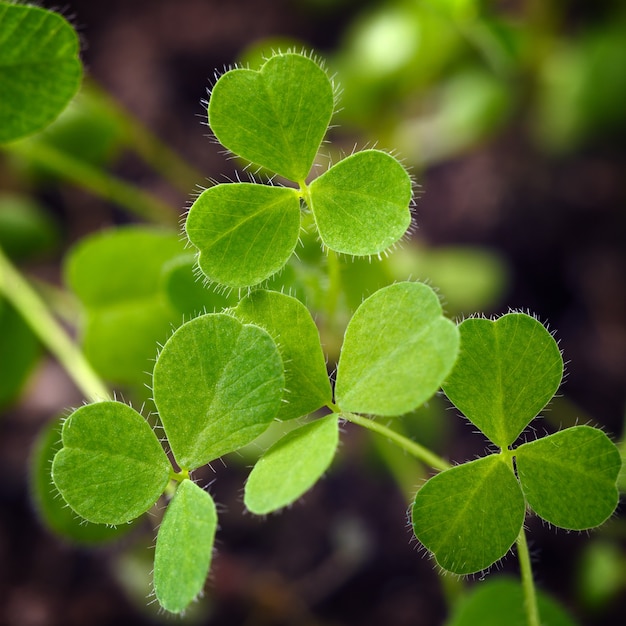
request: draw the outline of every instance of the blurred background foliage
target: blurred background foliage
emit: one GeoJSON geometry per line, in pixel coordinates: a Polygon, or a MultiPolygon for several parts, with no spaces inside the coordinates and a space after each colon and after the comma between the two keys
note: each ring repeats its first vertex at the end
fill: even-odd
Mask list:
{"type": "MultiPolygon", "coordinates": [[[[385,284],[408,277],[427,281],[440,291],[448,315],[455,317],[528,308],[555,331],[570,365],[563,393],[545,416],[546,430],[589,420],[622,438],[626,382],[626,6],[621,0],[366,0],[170,0],[97,3],[75,0],[64,3],[64,12],[79,30],[87,76],[80,93],[52,127],[0,151],[0,246],[27,275],[66,326],[79,337],[99,371],[125,398],[149,405],[150,346],[163,342],[178,319],[232,303],[232,295],[207,292],[194,282],[191,259],[178,240],[178,223],[193,197],[213,180],[225,181],[239,166],[208,139],[203,104],[215,72],[239,62],[255,68],[273,49],[313,49],[341,87],[338,112],[318,170],[356,148],[374,145],[398,154],[416,179],[415,230],[399,249],[383,259],[342,259],[339,267],[344,291],[328,325],[325,255],[309,236],[275,286],[285,285],[316,312],[332,371],[345,323],[362,298],[385,284]],[[161,251],[144,264],[128,250],[113,249],[151,288],[139,303],[130,284],[117,288],[115,306],[106,311],[82,297],[93,285],[80,272],[91,245],[105,245],[111,227],[124,226],[123,233],[147,223],[139,236],[161,251]],[[115,367],[121,358],[134,366],[115,367]]],[[[438,583],[429,565],[410,551],[401,518],[425,470],[385,442],[348,429],[341,462],[306,503],[261,527],[248,517],[226,520],[218,572],[205,600],[188,620],[245,623],[440,624],[461,592],[455,582],[438,583]],[[350,593],[373,599],[367,608],[346,600],[350,593]],[[391,496],[387,475],[401,488],[391,496]]],[[[0,622],[10,624],[71,624],[112,623],[125,611],[138,623],[159,619],[155,612],[142,613],[148,590],[137,584],[145,575],[145,533],[111,551],[106,572],[97,559],[52,542],[36,520],[25,494],[26,459],[33,454],[33,501],[52,529],[78,543],[110,539],[112,534],[73,525],[42,483],[58,426],[50,417],[83,400],[10,305],[0,299],[0,432],[3,530],[0,536],[0,622]],[[119,608],[111,605],[97,585],[114,594],[112,580],[123,582],[119,608]],[[64,562],[55,581],[46,572],[52,562],[64,562]]],[[[626,526],[617,518],[588,540],[555,534],[531,521],[537,544],[539,580],[586,624],[618,625],[626,612],[626,526]]],[[[457,423],[440,397],[393,426],[459,462],[481,452],[485,444],[457,423]]],[[[221,474],[214,493],[227,510],[238,512],[247,456],[227,460],[232,475],[221,474]]],[[[112,284],[111,265],[105,262],[90,270],[101,285],[112,284]]]]}
{"type": "Polygon", "coordinates": [[[540,151],[563,154],[600,142],[623,137],[626,81],[623,70],[626,9],[616,1],[612,10],[596,2],[593,20],[581,15],[577,24],[568,11],[575,3],[557,1],[539,2],[477,2],[473,0],[448,0],[420,2],[402,0],[379,3],[362,12],[346,30],[333,61],[345,90],[341,120],[402,154],[413,163],[426,166],[448,159],[517,124],[540,151]]]}

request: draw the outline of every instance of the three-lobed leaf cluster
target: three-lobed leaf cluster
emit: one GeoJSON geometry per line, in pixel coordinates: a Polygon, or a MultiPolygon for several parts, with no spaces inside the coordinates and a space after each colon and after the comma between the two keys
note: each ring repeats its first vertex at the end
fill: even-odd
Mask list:
{"type": "Polygon", "coordinates": [[[258,70],[239,68],[223,74],[213,87],[208,108],[209,125],[220,143],[239,157],[295,184],[298,188],[242,182],[218,184],[204,191],[192,205],[186,221],[186,231],[190,241],[198,248],[198,265],[209,281],[236,288],[259,284],[280,270],[295,251],[299,238],[303,205],[312,213],[322,245],[333,251],[358,256],[376,255],[388,249],[402,237],[410,226],[411,179],[402,165],[392,156],[380,150],[363,150],[341,160],[311,182],[307,182],[334,110],[335,96],[331,80],[317,63],[303,54],[286,53],[273,56],[258,70]]]}
{"type": "Polygon", "coordinates": [[[90,522],[121,525],[148,511],[166,491],[172,479],[180,483],[158,530],[154,580],[155,592],[164,609],[181,612],[201,590],[209,565],[217,519],[210,495],[188,479],[192,471],[257,439],[275,419],[291,420],[312,414],[326,405],[334,412],[299,425],[272,445],[256,463],[246,484],[244,502],[250,511],[262,515],[294,502],[326,472],[338,446],[340,412],[352,412],[393,416],[415,409],[436,392],[455,362],[459,342],[457,326],[443,316],[437,296],[431,288],[421,283],[404,282],[383,288],[364,301],[347,326],[336,376],[335,405],[318,332],[309,310],[295,298],[278,292],[256,289],[226,312],[201,315],[179,327],[161,349],[153,371],[153,398],[178,471],[174,469],[152,428],[138,412],[121,402],[106,401],[80,407],[63,423],[61,448],[54,458],[52,472],[55,484],[70,507],[90,522]]]}
{"type": "Polygon", "coordinates": [[[559,387],[563,372],[563,361],[556,341],[539,321],[523,313],[510,313],[494,321],[476,318],[467,319],[459,326],[462,349],[454,368],[443,387],[447,396],[490,441],[500,448],[500,452],[456,466],[433,477],[418,491],[412,510],[413,525],[416,536],[444,569],[461,575],[483,571],[506,554],[521,533],[527,506],[552,525],[572,530],[583,530],[599,526],[614,512],[618,499],[616,481],[622,463],[617,448],[601,430],[587,426],[576,426],[512,448],[521,433],[551,399],[559,387]]]}
{"type": "MultiPolygon", "coordinates": [[[[202,589],[211,561],[218,516],[211,496],[191,479],[191,472],[258,439],[274,420],[302,420],[260,455],[245,485],[244,502],[252,513],[265,514],[289,505],[311,488],[329,468],[339,444],[339,418],[353,415],[395,417],[416,409],[442,388],[451,400],[502,451],[439,473],[418,491],[413,508],[414,532],[443,568],[462,574],[483,570],[504,555],[519,536],[527,506],[554,525],[580,530],[598,525],[613,512],[617,499],[615,484],[620,463],[616,448],[602,432],[584,425],[511,448],[528,423],[541,411],[560,385],[563,363],[556,342],[540,323],[525,314],[509,314],[496,322],[470,318],[458,326],[443,316],[439,300],[432,288],[417,282],[398,282],[376,291],[358,306],[345,331],[333,390],[317,328],[308,309],[296,297],[265,289],[252,290],[229,309],[197,316],[180,326],[164,344],[153,368],[153,399],[173,463],[150,425],[135,409],[114,400],[82,406],[66,419],[52,467],[53,480],[70,508],[90,522],[113,525],[127,523],[148,511],[164,494],[169,501],[157,534],[154,573],[155,594],[163,608],[181,613],[202,589]],[[318,414],[325,406],[332,412],[319,418],[318,414]]],[[[311,212],[322,244],[335,252],[367,256],[385,251],[403,236],[410,223],[411,180],[401,163],[385,152],[370,149],[351,155],[307,183],[334,108],[333,85],[322,68],[305,55],[289,53],[273,56],[257,71],[236,68],[223,75],[213,88],[208,110],[210,126],[221,143],[238,156],[295,184],[297,188],[245,183],[218,184],[199,195],[186,218],[186,234],[198,250],[197,263],[208,280],[231,288],[256,286],[280,270],[294,251],[300,234],[302,209],[311,212]]],[[[171,322],[177,310],[187,313],[205,302],[191,281],[191,261],[171,235],[127,231],[118,236],[103,236],[73,253],[66,274],[87,310],[86,347],[124,341],[115,329],[133,324],[127,340],[139,344],[137,359],[145,363],[145,342],[171,322]],[[135,256],[152,258],[131,281],[110,274],[122,256],[134,267],[135,256]]],[[[115,380],[115,357],[110,354],[99,366],[115,380]]]]}

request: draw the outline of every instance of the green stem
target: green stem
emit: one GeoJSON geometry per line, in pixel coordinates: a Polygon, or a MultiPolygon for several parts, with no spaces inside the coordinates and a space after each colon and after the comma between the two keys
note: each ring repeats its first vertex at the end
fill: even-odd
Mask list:
{"type": "Polygon", "coordinates": [[[207,180],[205,176],[189,164],[140,122],[98,85],[90,80],[86,88],[100,103],[104,103],[113,117],[115,117],[123,128],[123,134],[129,145],[140,157],[166,180],[183,193],[188,194],[199,182],[207,180]]]}
{"type": "MultiPolygon", "coordinates": [[[[537,601],[537,596],[533,577],[530,556],[524,527],[523,525],[516,541],[519,562],[522,582],[525,610],[527,618],[527,626],[541,626],[537,601]]],[[[514,459],[515,454],[514,450],[507,448],[503,448],[500,452],[501,457],[506,464],[510,466],[515,474],[514,459]]]]}
{"type": "Polygon", "coordinates": [[[190,474],[189,470],[185,469],[177,472],[171,467],[170,474],[170,480],[172,480],[179,483],[185,480],[190,478],[190,474]]]}
{"type": "Polygon", "coordinates": [[[179,222],[179,216],[172,207],[155,196],[69,155],[41,141],[23,140],[3,147],[10,152],[16,154],[75,184],[88,190],[94,194],[121,206],[141,218],[161,224],[177,226],[179,222]]]}
{"type": "Polygon", "coordinates": [[[452,614],[460,603],[466,596],[466,586],[463,578],[454,576],[446,575],[442,573],[439,577],[442,587],[443,594],[448,611],[449,614],[452,614]]]}
{"type": "Polygon", "coordinates": [[[338,304],[341,291],[341,270],[337,254],[332,250],[328,249],[327,256],[327,261],[329,285],[326,297],[326,308],[329,320],[332,324],[335,319],[338,304]]]}
{"type": "Polygon", "coordinates": [[[165,494],[168,499],[172,499],[174,496],[180,484],[185,480],[190,479],[190,475],[189,470],[183,470],[176,472],[172,467],[170,470],[170,480],[167,485],[165,489],[165,494]]]}
{"type": "Polygon", "coordinates": [[[532,571],[529,551],[524,527],[523,526],[517,540],[517,546],[518,556],[520,563],[521,576],[524,595],[524,600],[528,626],[541,626],[537,600],[537,596],[532,571]]]}
{"type": "Polygon", "coordinates": [[[50,312],[63,323],[71,324],[77,319],[80,309],[80,305],[76,296],[72,293],[57,286],[36,277],[30,277],[29,280],[36,292],[40,294],[41,298],[45,301],[50,312]]]}
{"type": "Polygon", "coordinates": [[[335,405],[328,405],[335,412],[340,412],[342,418],[386,437],[398,445],[417,459],[434,468],[440,471],[448,470],[451,466],[447,461],[425,447],[413,441],[391,429],[371,419],[355,414],[342,411],[335,405]]]}
{"type": "MultiPolygon", "coordinates": [[[[330,249],[327,250],[328,288],[326,292],[325,302],[326,322],[328,327],[333,331],[335,330],[337,308],[342,289],[341,284],[341,269],[337,253],[330,249]]],[[[301,197],[304,201],[309,210],[312,214],[310,190],[305,180],[298,182],[301,197]]]]}
{"type": "Polygon", "coordinates": [[[109,399],[109,392],[105,385],[79,350],[70,339],[65,331],[50,313],[47,307],[40,297],[31,287],[12,264],[0,247],[0,292],[16,309],[47,348],[58,360],[84,395],[92,401],[109,399]]]}

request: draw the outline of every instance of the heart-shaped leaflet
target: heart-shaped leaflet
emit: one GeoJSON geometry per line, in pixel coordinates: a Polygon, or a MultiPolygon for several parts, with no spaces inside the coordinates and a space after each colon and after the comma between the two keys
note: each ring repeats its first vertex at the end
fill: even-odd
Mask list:
{"type": "Polygon", "coordinates": [[[334,105],[333,86],[325,71],[313,60],[300,54],[284,53],[271,57],[258,71],[240,68],[229,71],[219,78],[212,90],[208,110],[209,125],[220,143],[234,153],[255,164],[262,166],[291,180],[302,183],[308,175],[333,113],[334,105]]]}
{"type": "Polygon", "coordinates": [[[444,392],[457,408],[494,443],[503,449],[511,445],[529,423],[540,412],[553,396],[560,384],[563,371],[563,360],[556,341],[543,325],[533,317],[522,313],[508,313],[496,321],[474,318],[467,319],[459,325],[461,337],[461,351],[454,367],[443,386],[444,392]]]}
{"type": "Polygon", "coordinates": [[[173,454],[180,468],[192,470],[249,443],[265,431],[280,409],[284,386],[284,368],[279,351],[270,335],[259,327],[241,322],[228,314],[208,314],[196,318],[178,328],[161,350],[154,369],[153,380],[154,399],[173,454]]]}

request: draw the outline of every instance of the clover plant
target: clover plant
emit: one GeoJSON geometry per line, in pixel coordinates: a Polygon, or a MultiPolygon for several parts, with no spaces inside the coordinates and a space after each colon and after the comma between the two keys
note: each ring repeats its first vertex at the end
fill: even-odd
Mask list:
{"type": "Polygon", "coordinates": [[[602,431],[585,425],[566,429],[540,439],[525,442],[512,448],[520,434],[550,400],[560,385],[563,369],[562,357],[555,340],[539,321],[523,313],[509,313],[496,320],[468,319],[459,325],[463,349],[443,387],[447,396],[486,437],[499,448],[499,452],[453,467],[434,476],[418,491],[412,510],[413,525],[417,538],[430,550],[441,567],[457,574],[475,573],[487,568],[503,556],[520,537],[527,507],[552,525],[572,530],[583,530],[599,526],[614,512],[618,501],[617,479],[621,466],[619,450],[602,431]]]}
{"type": "Polygon", "coordinates": [[[242,182],[219,184],[204,191],[194,203],[187,217],[185,228],[190,241],[198,248],[198,265],[209,281],[230,287],[245,287],[259,284],[284,267],[297,246],[301,225],[301,209],[311,211],[322,245],[335,252],[361,256],[377,255],[388,250],[403,237],[411,223],[410,205],[412,194],[411,179],[404,167],[392,156],[380,150],[364,150],[347,157],[307,184],[315,159],[332,117],[335,101],[333,86],[325,71],[312,59],[301,54],[287,53],[273,56],[258,70],[238,68],[225,73],[214,85],[208,107],[209,125],[219,141],[232,152],[252,164],[292,182],[298,187],[273,186],[242,182]]]}
{"type": "MultiPolygon", "coordinates": [[[[262,516],[289,506],[315,485],[330,468],[339,446],[342,422],[348,421],[382,434],[437,472],[418,489],[411,510],[414,534],[443,570],[463,575],[484,571],[517,545],[523,584],[502,580],[483,588],[457,610],[449,624],[476,624],[495,601],[503,604],[500,614],[531,626],[571,624],[568,617],[534,587],[523,523],[531,511],[553,526],[581,531],[599,526],[613,514],[618,501],[619,450],[601,430],[583,424],[536,439],[526,429],[559,390],[564,364],[556,340],[536,318],[516,311],[493,320],[473,316],[458,324],[445,316],[437,293],[425,283],[403,280],[378,288],[358,304],[344,328],[340,354],[333,372],[316,323],[300,292],[297,270],[290,294],[282,289],[289,281],[289,264],[304,230],[312,225],[331,268],[335,253],[366,258],[388,253],[411,229],[412,178],[396,157],[375,148],[354,152],[315,177],[314,166],[336,105],[336,91],[323,66],[307,54],[275,53],[257,70],[239,68],[228,71],[212,86],[207,119],[218,141],[247,164],[269,176],[268,183],[238,182],[216,184],[199,194],[185,218],[186,249],[175,233],[136,226],[99,234],[78,245],[68,257],[64,275],[84,307],[83,348],[96,370],[69,344],[56,338],[58,328],[5,256],[0,254],[0,289],[66,367],[91,402],[73,411],[60,426],[54,423],[36,460],[43,469],[51,456],[53,483],[73,512],[89,523],[83,540],[98,540],[111,533],[93,533],[94,525],[124,526],[161,503],[154,559],[153,587],[158,602],[167,612],[182,613],[202,591],[211,563],[218,518],[213,497],[193,480],[194,471],[255,441],[278,419],[292,426],[260,454],[245,485],[244,506],[262,516]],[[487,456],[454,466],[394,428],[395,418],[416,410],[441,390],[495,447],[487,456]],[[151,381],[153,415],[146,416],[125,402],[112,399],[102,379],[120,385],[139,384],[158,343],[151,381]],[[222,296],[205,288],[208,283],[220,286],[222,296]]],[[[34,47],[23,58],[45,55],[65,71],[52,100],[58,103],[72,95],[77,72],[72,36],[50,48],[67,29],[44,12],[49,47],[34,47]],[[69,57],[57,63],[55,53],[69,57]]],[[[17,41],[20,26],[35,39],[40,10],[0,2],[0,16],[16,27],[2,30],[4,40],[17,41]]],[[[3,130],[4,141],[46,123],[52,112],[25,113],[3,130]]],[[[23,47],[7,54],[5,44],[0,55],[0,77],[14,75],[23,47]]],[[[21,105],[20,90],[9,80],[10,97],[0,103],[0,118],[21,105]]],[[[51,508],[44,494],[40,493],[41,508],[51,508]]],[[[67,517],[54,523],[67,529],[67,517]]]]}

